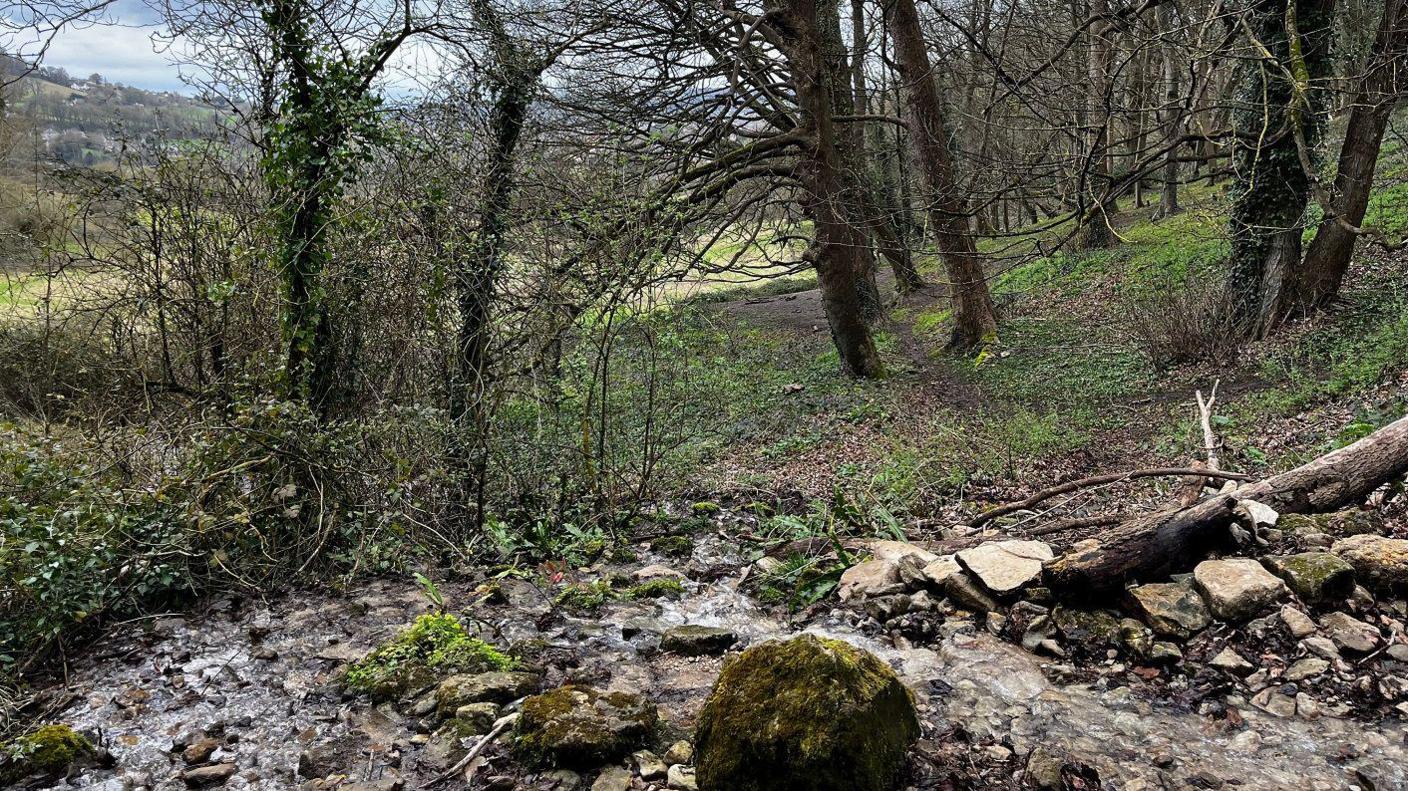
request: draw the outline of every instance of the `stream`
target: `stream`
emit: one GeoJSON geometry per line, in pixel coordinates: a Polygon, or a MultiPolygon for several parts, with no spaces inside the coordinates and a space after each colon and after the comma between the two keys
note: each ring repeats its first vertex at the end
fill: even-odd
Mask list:
{"type": "MultiPolygon", "coordinates": [[[[759,605],[739,585],[749,566],[718,540],[700,542],[691,561],[673,564],[688,575],[687,594],[678,600],[610,603],[595,619],[550,614],[549,594],[522,580],[504,580],[505,603],[477,606],[473,618],[487,638],[506,645],[534,640],[540,647],[549,685],[571,681],[647,694],[659,704],[668,728],[685,737],[722,663],[718,657],[681,657],[658,651],[651,627],[693,624],[728,628],[744,646],[805,631],[850,641],[888,660],[915,693],[928,742],[939,742],[959,728],[986,769],[962,788],[1016,788],[1023,758],[1038,745],[1062,750],[1097,770],[1105,788],[1408,789],[1408,731],[1400,724],[1378,724],[1338,718],[1280,718],[1243,704],[1238,725],[1169,703],[1146,699],[1128,686],[1087,678],[1000,640],[971,622],[948,622],[930,645],[911,645],[860,627],[858,613],[836,608],[799,623],[784,610],[759,605]],[[638,634],[626,640],[620,627],[629,623],[638,634]]],[[[108,634],[68,670],[73,700],[55,719],[98,734],[116,760],[112,768],[86,770],[53,789],[185,789],[179,748],[207,734],[224,741],[213,760],[232,760],[239,769],[223,786],[230,789],[291,789],[301,787],[300,756],[306,751],[331,757],[339,772],[371,789],[395,788],[389,778],[404,777],[409,789],[436,772],[422,760],[414,717],[345,696],[333,682],[340,669],[429,609],[419,589],[408,580],[378,580],[335,594],[293,594],[265,601],[221,599],[189,617],[161,617],[132,624],[108,634]]],[[[565,788],[562,777],[517,775],[517,788],[565,788]]],[[[441,587],[450,606],[473,600],[471,584],[447,583],[441,587]]],[[[518,771],[491,761],[483,776],[518,771]]],[[[952,787],[929,784],[918,771],[910,788],[952,787]]],[[[646,557],[623,571],[670,560],[646,557]]]]}

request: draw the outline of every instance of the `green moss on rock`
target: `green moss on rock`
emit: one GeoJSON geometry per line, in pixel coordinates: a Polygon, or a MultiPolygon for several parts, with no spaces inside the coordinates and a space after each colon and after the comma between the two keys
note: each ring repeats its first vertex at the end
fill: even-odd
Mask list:
{"type": "Polygon", "coordinates": [[[601,692],[589,687],[568,685],[524,700],[516,729],[515,750],[528,763],[542,766],[595,767],[621,759],[644,745],[656,735],[659,724],[657,707],[639,695],[623,692],[601,692]]]}
{"type": "Polygon", "coordinates": [[[443,675],[459,673],[475,673],[514,668],[515,661],[491,645],[469,635],[456,617],[448,614],[428,614],[419,617],[410,627],[347,668],[344,681],[351,689],[369,694],[374,700],[390,700],[431,684],[443,675]]]}
{"type": "Polygon", "coordinates": [[[588,583],[575,583],[567,586],[558,595],[555,601],[557,605],[578,613],[589,614],[594,613],[614,597],[615,593],[609,580],[601,579],[588,583]]]}
{"type": "Polygon", "coordinates": [[[1309,603],[1320,603],[1344,599],[1352,593],[1355,585],[1354,569],[1348,562],[1333,554],[1326,552],[1309,552],[1286,556],[1269,557],[1262,560],[1264,566],[1287,583],[1288,587],[1302,600],[1309,603]]]}
{"type": "Polygon", "coordinates": [[[704,791],[886,791],[894,788],[910,744],[919,736],[919,725],[911,693],[881,659],[841,641],[804,635],[791,640],[763,643],[727,661],[700,715],[695,742],[698,785],[704,791]]]}
{"type": "Polygon", "coordinates": [[[680,579],[672,577],[660,577],[626,589],[623,593],[624,598],[636,600],[664,598],[678,599],[686,592],[680,579]]]}
{"type": "Polygon", "coordinates": [[[687,557],[694,551],[694,540],[684,535],[666,535],[658,538],[651,542],[651,548],[655,551],[671,557],[687,557]]]}
{"type": "Polygon", "coordinates": [[[56,775],[64,773],[75,763],[95,757],[98,753],[90,742],[67,725],[52,724],[41,727],[33,732],[18,738],[0,748],[0,755],[4,760],[0,767],[0,783],[7,785],[32,775],[56,775]]]}

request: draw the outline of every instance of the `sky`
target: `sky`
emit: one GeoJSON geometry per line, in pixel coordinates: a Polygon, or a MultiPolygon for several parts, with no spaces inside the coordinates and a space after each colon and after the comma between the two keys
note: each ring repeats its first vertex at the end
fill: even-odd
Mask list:
{"type": "MultiPolygon", "coordinates": [[[[117,0],[107,9],[103,22],[72,26],[63,30],[54,38],[44,59],[44,65],[64,68],[72,77],[81,78],[97,72],[110,81],[156,91],[167,90],[190,94],[196,92],[181,80],[181,70],[167,52],[172,42],[154,38],[154,34],[162,30],[158,16],[140,0],[117,0]]],[[[388,72],[380,82],[383,90],[390,96],[405,96],[417,93],[423,86],[426,75],[435,73],[444,63],[437,50],[424,42],[414,41],[405,45],[389,65],[388,72]]]]}
{"type": "Polygon", "coordinates": [[[163,51],[166,45],[153,41],[153,35],[159,28],[154,22],[154,16],[140,0],[118,0],[109,9],[106,17],[110,24],[90,24],[66,28],[55,37],[45,57],[44,65],[61,67],[77,78],[97,72],[109,80],[151,90],[170,90],[189,94],[192,90],[181,81],[179,70],[163,51]]]}

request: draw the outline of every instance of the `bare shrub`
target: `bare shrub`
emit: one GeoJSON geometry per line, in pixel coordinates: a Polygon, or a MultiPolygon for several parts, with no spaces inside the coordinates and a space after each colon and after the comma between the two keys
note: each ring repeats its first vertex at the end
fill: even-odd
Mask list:
{"type": "Polygon", "coordinates": [[[1225,292],[1216,278],[1191,278],[1184,282],[1141,293],[1125,300],[1130,334],[1155,366],[1162,368],[1195,361],[1228,362],[1237,353],[1241,335],[1225,292]]]}

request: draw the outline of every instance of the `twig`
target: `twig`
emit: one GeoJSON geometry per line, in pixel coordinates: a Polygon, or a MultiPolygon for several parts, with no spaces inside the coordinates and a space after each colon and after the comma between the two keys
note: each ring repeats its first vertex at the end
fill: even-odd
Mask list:
{"type": "Polygon", "coordinates": [[[1003,515],[1027,509],[1049,498],[1084,488],[1140,478],[1153,477],[1201,475],[1236,480],[1252,480],[1251,476],[1239,473],[1183,468],[1148,468],[1119,473],[1111,473],[1089,477],[1064,483],[1040,491],[1021,501],[1000,506],[979,514],[966,524],[970,527],[977,527],[1003,515]]]}
{"type": "Polygon", "coordinates": [[[483,750],[490,743],[505,730],[516,722],[519,714],[512,714],[501,719],[464,757],[448,770],[423,784],[420,788],[427,789],[450,778],[470,764],[483,750]]]}

